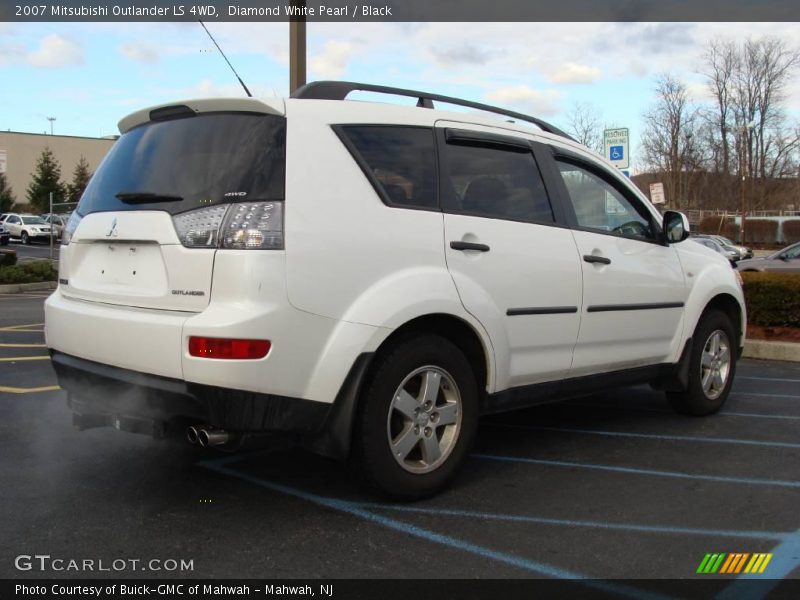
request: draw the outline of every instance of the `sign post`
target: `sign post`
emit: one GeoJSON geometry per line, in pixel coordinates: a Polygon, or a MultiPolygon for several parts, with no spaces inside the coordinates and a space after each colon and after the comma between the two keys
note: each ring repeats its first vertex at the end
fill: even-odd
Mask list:
{"type": "Polygon", "coordinates": [[[604,156],[615,166],[620,169],[628,169],[630,165],[629,138],[629,132],[628,128],[618,128],[616,129],[608,129],[604,130],[604,156]]]}

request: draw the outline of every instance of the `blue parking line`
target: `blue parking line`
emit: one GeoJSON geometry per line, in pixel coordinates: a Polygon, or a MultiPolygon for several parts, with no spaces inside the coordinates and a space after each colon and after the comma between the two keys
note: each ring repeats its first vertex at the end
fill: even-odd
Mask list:
{"type": "Polygon", "coordinates": [[[472,454],[475,458],[498,461],[584,469],[652,476],[740,484],[796,488],[800,488],[800,481],[780,480],[707,475],[699,475],[672,471],[668,471],[588,463],[580,463],[564,461],[484,454],[472,454]]]}
{"type": "Polygon", "coordinates": [[[616,595],[635,599],[664,600],[671,600],[671,597],[653,593],[630,586],[591,579],[587,576],[553,566],[533,561],[511,554],[498,551],[447,535],[442,534],[408,523],[373,513],[361,507],[358,503],[322,496],[253,476],[225,466],[218,460],[199,462],[199,465],[216,472],[237,478],[272,491],[280,493],[348,514],[411,536],[507,564],[526,571],[554,578],[576,580],[589,587],[616,595]]]}
{"type": "MultiPolygon", "coordinates": [[[[630,412],[639,412],[677,415],[673,410],[665,409],[621,406],[619,405],[606,405],[594,403],[564,402],[565,405],[578,407],[593,408],[601,410],[614,410],[630,412]]],[[[714,416],[725,416],[755,418],[763,418],[783,420],[800,420],[800,416],[790,415],[754,413],[734,411],[720,411],[714,416]]]]}
{"type": "Polygon", "coordinates": [[[770,381],[783,382],[800,383],[800,379],[782,378],[757,377],[753,376],[744,376],[736,375],[735,378],[737,380],[747,380],[770,381]]]}
{"type": "Polygon", "coordinates": [[[680,535],[694,535],[710,537],[722,537],[763,540],[769,539],[783,540],[795,534],[791,532],[783,532],[748,530],[728,530],[663,526],[612,523],[592,521],[551,518],[467,510],[431,508],[408,505],[386,505],[378,503],[359,503],[360,507],[372,510],[382,510],[459,517],[484,520],[532,523],[547,525],[593,528],[597,529],[680,535]]]}
{"type": "Polygon", "coordinates": [[[779,398],[800,399],[800,395],[784,394],[758,393],[746,392],[732,392],[731,395],[737,397],[741,397],[745,398],[749,397],[770,398],[779,398]]]}
{"type": "Polygon", "coordinates": [[[773,442],[732,438],[717,438],[713,437],[655,434],[574,428],[568,428],[500,423],[485,423],[485,425],[510,429],[546,431],[574,433],[614,437],[622,437],[690,442],[728,444],[799,449],[800,443],[780,442],[773,442]]]}
{"type": "Polygon", "coordinates": [[[800,568],[800,529],[789,536],[780,544],[772,550],[773,557],[763,574],[752,573],[739,575],[736,581],[732,583],[716,596],[714,600],[754,600],[764,598],[796,569],[800,568]],[[753,580],[759,580],[754,585],[753,580]]]}

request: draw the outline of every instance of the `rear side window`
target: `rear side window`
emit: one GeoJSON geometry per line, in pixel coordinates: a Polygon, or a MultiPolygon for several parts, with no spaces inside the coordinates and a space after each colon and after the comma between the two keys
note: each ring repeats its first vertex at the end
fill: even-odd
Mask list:
{"type": "Polygon", "coordinates": [[[430,128],[394,126],[347,125],[336,129],[351,152],[386,204],[400,207],[437,208],[436,161],[433,132],[430,128]]]}
{"type": "Polygon", "coordinates": [[[504,219],[550,223],[554,222],[554,216],[540,172],[531,152],[514,147],[505,148],[470,144],[459,144],[447,143],[444,163],[447,174],[444,183],[444,203],[446,211],[504,219]]]}
{"type": "Polygon", "coordinates": [[[77,209],[80,215],[104,211],[145,210],[165,210],[173,214],[209,205],[237,201],[284,200],[286,120],[282,117],[253,113],[202,113],[193,117],[151,122],[128,131],[118,139],[90,181],[77,209]],[[147,201],[146,197],[133,197],[124,202],[116,196],[120,194],[154,194],[160,197],[157,201],[147,201]],[[179,200],[163,201],[171,197],[179,200]]]}

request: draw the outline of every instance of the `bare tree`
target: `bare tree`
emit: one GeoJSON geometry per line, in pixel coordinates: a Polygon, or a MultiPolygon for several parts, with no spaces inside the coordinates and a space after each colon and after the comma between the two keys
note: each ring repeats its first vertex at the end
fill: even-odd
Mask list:
{"type": "Polygon", "coordinates": [[[715,172],[730,173],[730,123],[733,113],[734,78],[740,67],[739,55],[735,43],[731,41],[713,40],[708,45],[703,55],[704,71],[709,87],[715,99],[716,107],[716,112],[711,112],[709,116],[717,130],[718,134],[715,138],[720,146],[718,151],[714,150],[720,160],[715,166],[715,172]]]}
{"type": "Polygon", "coordinates": [[[656,99],[654,104],[644,115],[644,128],[642,140],[643,159],[648,168],[662,175],[668,203],[673,206],[681,208],[688,208],[690,204],[688,190],[691,181],[698,168],[702,164],[703,152],[700,146],[701,136],[697,135],[698,119],[697,109],[690,102],[686,84],[670,74],[662,74],[657,79],[655,89],[656,99]]]}
{"type": "Polygon", "coordinates": [[[575,102],[571,106],[566,116],[567,122],[567,130],[578,142],[600,154],[604,152],[603,145],[603,130],[602,119],[599,110],[594,106],[588,103],[575,102]]]}

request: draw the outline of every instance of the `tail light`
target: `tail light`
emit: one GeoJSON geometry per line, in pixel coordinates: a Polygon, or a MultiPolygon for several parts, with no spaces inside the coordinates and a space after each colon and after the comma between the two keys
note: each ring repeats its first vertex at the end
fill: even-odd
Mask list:
{"type": "Polygon", "coordinates": [[[72,236],[77,228],[82,218],[76,211],[73,211],[70,216],[65,226],[62,231],[61,238],[61,245],[67,245],[70,243],[72,236]]]}
{"type": "Polygon", "coordinates": [[[219,230],[228,209],[228,205],[216,205],[186,212],[174,216],[173,221],[179,238],[184,247],[197,248],[214,248],[218,247],[219,230]]]}
{"type": "Polygon", "coordinates": [[[172,218],[180,241],[185,247],[196,248],[263,249],[283,249],[283,202],[246,202],[207,207],[179,214],[172,218]]]}
{"type": "Polygon", "coordinates": [[[189,339],[189,355],[202,358],[243,360],[264,358],[268,353],[271,347],[270,340],[259,340],[212,338],[192,336],[189,339]]]}

